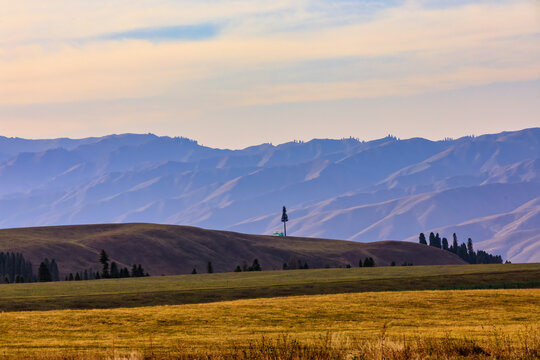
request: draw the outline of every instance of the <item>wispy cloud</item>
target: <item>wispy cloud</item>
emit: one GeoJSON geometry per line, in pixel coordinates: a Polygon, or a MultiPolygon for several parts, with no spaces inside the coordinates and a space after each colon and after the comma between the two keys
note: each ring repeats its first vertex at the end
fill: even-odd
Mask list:
{"type": "Polygon", "coordinates": [[[205,25],[172,26],[156,27],[140,28],[101,35],[90,39],[95,41],[118,40],[124,40],[129,39],[155,41],[163,41],[167,40],[172,41],[199,41],[209,39],[218,35],[218,27],[214,25],[204,24],[205,25]]]}
{"type": "MultiPolygon", "coordinates": [[[[540,80],[540,42],[540,15],[534,1],[411,1],[240,0],[157,1],[153,0],[115,1],[49,0],[45,11],[40,0],[29,0],[22,2],[9,2],[0,17],[0,106],[23,106],[33,104],[59,104],[108,101],[119,99],[166,99],[186,106],[152,113],[153,123],[160,115],[163,120],[188,117],[205,118],[224,110],[246,106],[300,103],[407,96],[502,83],[540,80]]],[[[104,106],[103,116],[109,116],[104,106]]]]}

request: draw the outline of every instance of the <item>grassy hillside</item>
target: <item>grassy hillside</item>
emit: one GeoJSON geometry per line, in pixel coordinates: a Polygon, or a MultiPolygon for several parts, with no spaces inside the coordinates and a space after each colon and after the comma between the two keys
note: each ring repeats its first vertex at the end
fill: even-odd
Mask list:
{"type": "Polygon", "coordinates": [[[60,272],[64,274],[90,268],[99,269],[98,254],[101,249],[105,249],[113,261],[125,266],[140,262],[151,275],[190,273],[195,266],[199,272],[205,271],[207,262],[212,261],[215,272],[228,272],[244,262],[252,263],[253,259],[258,258],[264,270],[281,269],[283,263],[295,258],[308,263],[310,267],[337,267],[351,264],[356,267],[360,258],[373,257],[377,265],[384,266],[394,261],[398,264],[405,262],[422,265],[464,264],[457,256],[446,251],[413,243],[390,241],[367,243],[322,239],[289,237],[283,238],[277,237],[208,230],[192,227],[165,225],[132,223],[134,224],[114,224],[21,228],[0,230],[0,251],[19,251],[36,265],[45,258],[56,258],[60,272]]]}
{"type": "Polygon", "coordinates": [[[39,312],[2,313],[0,348],[3,358],[80,359],[212,359],[205,354],[228,354],[238,346],[254,356],[227,357],[239,359],[380,359],[483,359],[487,358],[508,359],[535,359],[540,352],[539,330],[540,318],[540,289],[520,289],[516,290],[482,290],[362,293],[245,300],[207,304],[100,310],[71,310],[39,312]],[[313,345],[319,350],[318,355],[291,356],[294,346],[283,349],[266,346],[248,347],[250,343],[260,341],[262,336],[273,339],[285,335],[313,345]],[[255,353],[265,347],[267,352],[284,350],[283,355],[265,356],[255,353]],[[338,348],[341,356],[324,356],[326,350],[338,348]],[[419,353],[418,346],[431,355],[419,353]],[[391,356],[399,350],[400,356],[391,356]],[[188,358],[187,354],[199,354],[188,358]]]}
{"type": "Polygon", "coordinates": [[[419,266],[337,269],[321,269],[188,275],[68,282],[20,284],[0,285],[0,311],[108,308],[201,303],[240,299],[285,296],[348,293],[374,291],[467,288],[540,287],[540,264],[501,264],[497,265],[419,266]]]}

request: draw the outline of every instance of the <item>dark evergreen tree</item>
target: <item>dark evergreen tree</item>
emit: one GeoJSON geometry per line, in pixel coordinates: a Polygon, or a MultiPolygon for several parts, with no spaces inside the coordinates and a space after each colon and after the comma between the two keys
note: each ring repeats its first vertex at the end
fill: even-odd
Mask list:
{"type": "Polygon", "coordinates": [[[238,264],[234,270],[234,272],[242,272],[242,270],[240,266],[238,264]]]}
{"type": "MultiPolygon", "coordinates": [[[[392,261],[390,265],[391,266],[396,266],[396,265],[395,261],[392,261]]],[[[425,239],[424,238],[424,240],[425,240],[425,239]]]]}
{"type": "Polygon", "coordinates": [[[261,267],[257,258],[255,258],[251,267],[251,270],[249,271],[261,271],[262,269],[262,267],[261,267]]]}
{"type": "Polygon", "coordinates": [[[81,279],[81,277],[79,273],[79,272],[76,272],[75,279],[73,280],[78,281],[82,280],[81,279]]]}
{"type": "Polygon", "coordinates": [[[453,243],[451,247],[451,251],[457,254],[458,248],[459,247],[456,233],[453,233],[453,243]]]}
{"type": "Polygon", "coordinates": [[[52,278],[52,281],[59,281],[59,272],[57,264],[55,260],[56,259],[52,259],[49,266],[50,266],[50,270],[52,278]]]}
{"type": "Polygon", "coordinates": [[[68,281],[73,281],[74,279],[74,277],[72,273],[69,273],[68,281]]]}
{"type": "Polygon", "coordinates": [[[359,261],[359,262],[358,266],[361,267],[363,267],[363,263],[361,258],[359,261]]]}
{"type": "Polygon", "coordinates": [[[95,279],[97,280],[101,279],[100,273],[98,272],[96,272],[95,275],[95,279]]]}
{"type": "Polygon", "coordinates": [[[442,247],[442,242],[439,234],[438,232],[435,236],[435,247],[440,248],[442,247]]]}
{"type": "Polygon", "coordinates": [[[84,270],[83,276],[83,280],[89,280],[88,271],[86,270],[84,270]]]}
{"type": "Polygon", "coordinates": [[[448,241],[446,237],[443,237],[442,240],[442,249],[447,250],[448,252],[449,248],[448,245],[448,241]]]}
{"type": "Polygon", "coordinates": [[[193,268],[192,273],[193,274],[197,274],[197,272],[196,268],[193,268]]]}
{"type": "Polygon", "coordinates": [[[470,238],[468,238],[467,246],[467,250],[469,259],[469,261],[471,264],[475,264],[476,262],[476,255],[474,251],[473,246],[472,239],[470,238]]]}
{"type": "Polygon", "coordinates": [[[374,267],[375,265],[374,259],[371,257],[367,257],[364,261],[364,262],[363,266],[366,267],[374,267]]]}
{"type": "Polygon", "coordinates": [[[419,243],[422,244],[427,245],[426,237],[425,237],[424,233],[420,233],[419,238],[419,243]]]}
{"type": "Polygon", "coordinates": [[[213,273],[213,266],[211,261],[208,261],[207,266],[207,273],[213,273]]]}
{"type": "Polygon", "coordinates": [[[429,236],[429,246],[436,246],[435,235],[432,231],[429,236]]]}
{"type": "Polygon", "coordinates": [[[281,223],[282,222],[283,222],[284,228],[284,236],[287,236],[286,229],[286,221],[287,223],[289,219],[288,218],[287,211],[285,206],[283,206],[282,211],[281,223]]]}
{"type": "Polygon", "coordinates": [[[309,269],[309,266],[307,262],[305,262],[304,265],[304,269],[309,269]]]}
{"type": "Polygon", "coordinates": [[[457,255],[465,261],[470,263],[469,257],[468,254],[467,247],[465,243],[463,243],[458,247],[457,251],[457,255]]]}
{"type": "Polygon", "coordinates": [[[116,262],[112,262],[110,268],[110,277],[113,278],[119,278],[120,276],[120,274],[116,262]]]}
{"type": "Polygon", "coordinates": [[[137,272],[139,277],[144,277],[145,275],[144,269],[143,269],[141,264],[138,264],[137,268],[137,272]]]}
{"type": "Polygon", "coordinates": [[[107,254],[103,248],[100,253],[99,261],[102,265],[102,272],[101,277],[104,278],[108,278],[110,277],[109,268],[109,258],[107,254]]]}
{"type": "Polygon", "coordinates": [[[136,277],[138,276],[138,272],[136,264],[133,264],[131,271],[131,277],[136,277]]]}
{"type": "Polygon", "coordinates": [[[45,262],[41,262],[38,271],[38,277],[40,282],[48,282],[52,281],[52,277],[49,269],[45,262]]]}
{"type": "Polygon", "coordinates": [[[123,267],[125,268],[122,268],[120,272],[120,276],[121,278],[125,278],[130,277],[130,273],[127,267],[123,267]]]}

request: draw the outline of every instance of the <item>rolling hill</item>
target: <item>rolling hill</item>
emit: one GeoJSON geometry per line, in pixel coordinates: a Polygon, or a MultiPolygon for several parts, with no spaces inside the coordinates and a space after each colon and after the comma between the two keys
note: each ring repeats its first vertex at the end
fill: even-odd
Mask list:
{"type": "Polygon", "coordinates": [[[36,226],[112,223],[153,223],[185,225],[255,234],[270,234],[280,227],[280,209],[285,204],[289,210],[289,233],[294,236],[333,238],[356,241],[416,240],[419,232],[436,231],[449,238],[455,231],[462,242],[470,236],[479,247],[515,262],[540,262],[538,206],[534,201],[540,196],[540,127],[518,131],[433,141],[417,138],[401,140],[391,136],[367,142],[352,138],[336,140],[318,138],[308,142],[293,142],[277,145],[263,144],[239,150],[214,149],[185,138],[160,137],[152,134],[125,134],[83,139],[30,140],[0,137],[0,228],[36,226]]]}
{"type": "Polygon", "coordinates": [[[143,264],[146,271],[153,275],[182,274],[190,273],[194,267],[200,272],[206,272],[207,261],[211,261],[216,272],[229,272],[246,261],[249,265],[257,257],[265,270],[281,269],[283,264],[291,260],[307,262],[310,267],[345,267],[348,263],[356,267],[360,259],[372,256],[378,266],[387,266],[394,260],[398,265],[404,262],[422,265],[465,264],[462,260],[453,254],[433,247],[408,242],[386,241],[370,243],[310,238],[252,235],[182,226],[133,223],[129,224],[110,224],[24,228],[0,230],[0,251],[15,251],[20,252],[35,265],[45,258],[56,258],[61,274],[92,268],[96,270],[101,269],[98,260],[100,250],[105,249],[113,261],[129,267],[133,264],[143,264]]]}

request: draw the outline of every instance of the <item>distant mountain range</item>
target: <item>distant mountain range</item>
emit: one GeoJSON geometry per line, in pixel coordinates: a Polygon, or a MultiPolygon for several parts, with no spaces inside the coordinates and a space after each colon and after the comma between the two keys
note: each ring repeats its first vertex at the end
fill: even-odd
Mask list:
{"type": "Polygon", "coordinates": [[[540,128],[440,141],[417,138],[402,140],[391,137],[365,142],[352,138],[338,140],[318,139],[307,142],[292,142],[279,145],[263,144],[240,150],[213,149],[188,139],[133,134],[113,135],[98,138],[38,140],[0,137],[0,228],[52,225],[123,222],[147,222],[188,225],[257,234],[269,234],[280,228],[281,206],[286,205],[289,211],[288,233],[295,236],[333,238],[358,241],[395,240],[417,241],[418,233],[433,231],[450,238],[455,231],[460,241],[472,237],[477,248],[498,254],[514,262],[540,262],[540,128]]]}

